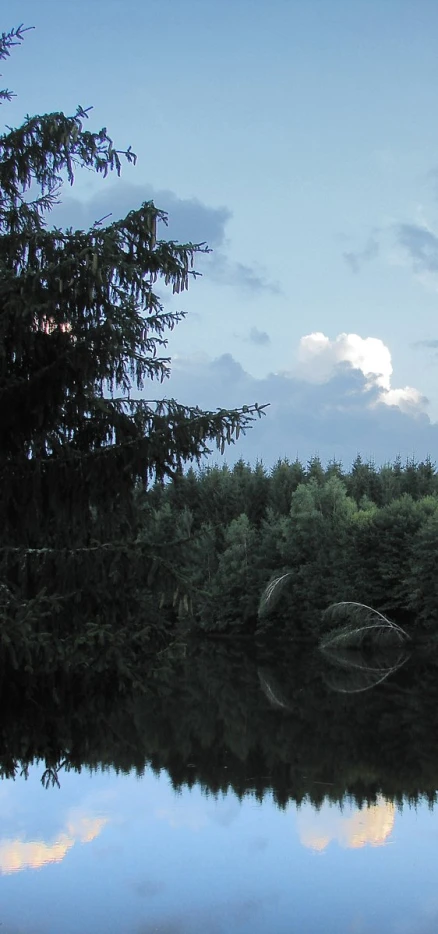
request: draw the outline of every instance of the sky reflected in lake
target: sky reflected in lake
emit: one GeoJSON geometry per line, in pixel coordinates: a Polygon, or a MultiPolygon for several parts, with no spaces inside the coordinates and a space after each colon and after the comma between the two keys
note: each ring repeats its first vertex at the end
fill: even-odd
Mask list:
{"type": "Polygon", "coordinates": [[[299,808],[292,802],[282,811],[268,794],[260,804],[252,794],[241,800],[231,791],[216,798],[196,786],[175,793],[164,769],[158,777],[148,770],[143,777],[105,772],[60,775],[60,788],[42,788],[42,768],[32,767],[28,780],[4,781],[0,787],[0,918],[3,934],[117,934],[169,934],[299,932],[338,934],[369,934],[382,931],[398,934],[431,934],[438,929],[437,869],[438,829],[436,814],[425,804],[400,809],[380,795],[373,805],[360,809],[347,797],[341,807],[325,800],[319,810],[306,801],[299,808]]]}

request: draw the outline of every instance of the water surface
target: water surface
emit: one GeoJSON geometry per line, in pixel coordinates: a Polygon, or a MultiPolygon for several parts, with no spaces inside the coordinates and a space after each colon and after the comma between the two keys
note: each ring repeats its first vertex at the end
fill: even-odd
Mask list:
{"type": "Polygon", "coordinates": [[[434,806],[437,756],[434,730],[437,715],[431,687],[436,681],[436,670],[411,661],[374,688],[367,688],[316,658],[253,658],[215,646],[194,649],[185,660],[158,676],[151,691],[133,698],[92,695],[63,699],[50,705],[40,697],[12,697],[2,715],[2,782],[0,786],[0,921],[3,934],[113,934],[165,934],[293,932],[429,934],[438,930],[437,864],[438,826],[434,806]]]}

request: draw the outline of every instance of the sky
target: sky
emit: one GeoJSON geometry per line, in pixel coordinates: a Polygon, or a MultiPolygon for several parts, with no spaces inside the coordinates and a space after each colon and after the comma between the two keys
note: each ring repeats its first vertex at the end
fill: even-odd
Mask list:
{"type": "Polygon", "coordinates": [[[380,463],[401,457],[438,458],[438,4],[433,0],[245,0],[42,0],[9,0],[0,29],[24,23],[35,28],[2,68],[4,82],[18,95],[4,110],[4,122],[17,126],[26,114],[94,105],[89,128],[105,125],[119,148],[131,145],[138,157],[137,166],[124,168],[121,180],[80,174],[56,214],[56,222],[84,227],[111,211],[114,220],[149,198],[169,213],[169,228],[161,233],[182,240],[207,241],[214,252],[197,263],[203,275],[169,305],[188,313],[168,342],[175,369],[164,394],[203,408],[269,402],[266,416],[226,456],[229,461],[239,456],[271,464],[277,457],[339,459],[348,465],[358,452],[380,463]]]}

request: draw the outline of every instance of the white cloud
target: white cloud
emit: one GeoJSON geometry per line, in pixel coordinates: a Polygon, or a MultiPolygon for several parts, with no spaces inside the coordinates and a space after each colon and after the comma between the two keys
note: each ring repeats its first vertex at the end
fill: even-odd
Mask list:
{"type": "Polygon", "coordinates": [[[390,389],[380,395],[379,401],[390,406],[395,406],[405,413],[414,415],[420,410],[422,411],[428,403],[426,397],[422,395],[420,391],[412,387],[390,389]]]}
{"type": "MultiPolygon", "coordinates": [[[[286,373],[270,373],[256,379],[229,353],[213,359],[204,354],[174,358],[172,376],[166,388],[166,397],[173,396],[188,405],[198,405],[208,409],[236,407],[254,402],[269,403],[265,416],[235,445],[225,450],[228,463],[242,457],[252,462],[261,458],[268,467],[280,457],[299,458],[304,461],[317,453],[324,462],[336,456],[348,467],[358,453],[381,464],[398,457],[423,459],[429,455],[433,460],[438,447],[438,426],[432,423],[425,410],[426,401],[418,389],[391,387],[392,365],[390,350],[378,338],[362,338],[357,335],[340,335],[335,340],[320,333],[305,336],[298,345],[294,368],[286,373]]],[[[220,457],[216,451],[212,457],[217,461],[220,457]]]]}
{"type": "Polygon", "coordinates": [[[305,379],[312,382],[324,382],[332,377],[336,368],[343,363],[348,363],[352,367],[361,371],[370,385],[374,384],[389,390],[392,371],[391,355],[389,350],[380,339],[371,337],[363,338],[356,334],[341,333],[332,341],[320,331],[301,337],[298,354],[300,369],[300,375],[305,379]]]}
{"type": "Polygon", "coordinates": [[[378,388],[378,393],[372,404],[384,404],[397,407],[411,415],[424,410],[427,401],[420,391],[412,387],[391,388],[391,380],[393,369],[390,350],[381,339],[372,337],[363,338],[356,334],[341,333],[333,341],[319,331],[301,338],[298,353],[298,365],[294,373],[309,382],[324,383],[332,379],[343,364],[361,372],[365,378],[365,389],[378,388]]]}

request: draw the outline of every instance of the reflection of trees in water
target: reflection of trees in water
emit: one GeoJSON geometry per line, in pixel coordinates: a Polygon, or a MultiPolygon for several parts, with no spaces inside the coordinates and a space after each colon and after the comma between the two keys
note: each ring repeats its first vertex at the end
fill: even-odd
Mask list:
{"type": "Polygon", "coordinates": [[[287,710],[291,709],[283,696],[280,688],[276,683],[275,678],[271,673],[259,668],[258,673],[261,688],[267,699],[272,706],[280,709],[287,710]]]}
{"type": "Polygon", "coordinates": [[[359,651],[352,651],[337,648],[323,651],[324,660],[323,677],[325,682],[333,691],[348,694],[361,693],[372,689],[380,685],[389,677],[396,674],[406,663],[409,659],[409,654],[403,649],[373,651],[366,654],[359,651]]]}
{"type": "Polygon", "coordinates": [[[437,678],[436,664],[417,661],[391,663],[392,672],[372,690],[362,690],[361,694],[345,692],[345,678],[352,684],[367,681],[383,670],[383,656],[376,662],[363,657],[331,664],[318,653],[302,653],[296,646],[251,658],[232,647],[209,643],[187,648],[187,655],[156,673],[143,694],[115,696],[113,684],[88,679],[21,686],[18,678],[2,683],[0,693],[0,775],[9,778],[36,761],[41,763],[41,775],[56,775],[62,786],[62,769],[110,767],[123,772],[134,770],[140,775],[147,766],[166,769],[175,787],[200,783],[206,792],[214,794],[232,789],[239,796],[251,793],[260,799],[270,791],[279,806],[308,799],[316,806],[351,795],[358,804],[373,804],[381,794],[397,803],[406,795],[415,801],[421,793],[434,800],[438,781],[438,750],[432,740],[438,729],[437,678]]]}

